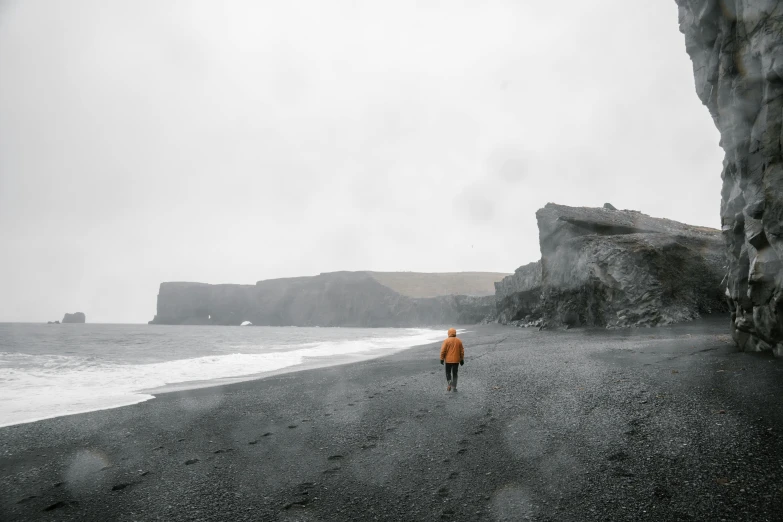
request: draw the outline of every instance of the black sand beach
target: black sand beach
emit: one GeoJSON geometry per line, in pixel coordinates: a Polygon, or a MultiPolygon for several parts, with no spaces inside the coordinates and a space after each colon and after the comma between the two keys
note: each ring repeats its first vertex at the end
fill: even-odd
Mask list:
{"type": "Polygon", "coordinates": [[[437,345],[420,347],[373,361],[281,375],[227,386],[164,394],[138,405],[59,418],[0,429],[0,520],[536,520],[567,521],[600,520],[783,520],[783,361],[764,355],[736,353],[727,332],[728,318],[715,317],[688,324],[652,329],[543,331],[493,326],[477,327],[461,336],[466,346],[466,365],[460,369],[459,393],[447,393],[437,345]]]}

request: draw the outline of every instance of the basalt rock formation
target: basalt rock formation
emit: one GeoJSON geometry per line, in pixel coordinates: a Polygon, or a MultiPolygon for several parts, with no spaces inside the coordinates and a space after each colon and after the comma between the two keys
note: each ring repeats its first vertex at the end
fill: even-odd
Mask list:
{"type": "Polygon", "coordinates": [[[446,324],[476,324],[494,310],[495,297],[491,294],[492,280],[502,278],[505,274],[468,273],[454,274],[382,273],[377,277],[374,272],[335,272],[316,276],[266,280],[253,285],[222,284],[218,285],[186,282],[167,282],[161,284],[158,296],[157,314],[150,324],[206,324],[239,325],[248,320],[254,325],[277,326],[315,326],[398,327],[446,324]],[[433,293],[458,290],[460,286],[471,288],[484,295],[429,295],[433,293]],[[411,297],[379,282],[383,281],[415,295],[427,295],[427,297],[411,297]]]}
{"type": "Polygon", "coordinates": [[[516,322],[521,322],[528,324],[535,321],[541,317],[540,300],[542,289],[541,262],[537,261],[520,267],[514,273],[495,284],[496,294],[496,318],[498,322],[505,324],[516,322]]]}
{"type": "Polygon", "coordinates": [[[722,176],[721,209],[722,231],[727,251],[729,267],[725,291],[731,307],[733,337],[740,349],[748,351],[774,350],[777,355],[783,355],[783,274],[780,266],[783,255],[783,155],[781,142],[783,123],[783,2],[768,0],[678,0],[680,30],[685,36],[686,50],[692,60],[697,94],[710,113],[721,135],[721,145],[725,152],[722,176]]]}
{"type": "Polygon", "coordinates": [[[636,211],[561,206],[550,203],[536,213],[542,260],[522,267],[513,275],[496,284],[497,320],[502,323],[520,322],[537,324],[536,319],[548,325],[623,327],[663,325],[695,319],[703,314],[727,309],[720,284],[726,270],[725,256],[719,231],[651,217],[636,211]]]}
{"type": "Polygon", "coordinates": [[[72,314],[68,313],[65,314],[62,320],[62,323],[85,323],[86,319],[85,314],[81,312],[77,312],[72,314]]]}

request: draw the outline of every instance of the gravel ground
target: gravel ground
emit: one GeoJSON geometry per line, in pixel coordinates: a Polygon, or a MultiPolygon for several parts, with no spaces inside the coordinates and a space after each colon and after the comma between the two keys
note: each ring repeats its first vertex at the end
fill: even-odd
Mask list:
{"type": "Polygon", "coordinates": [[[460,369],[459,393],[447,393],[437,345],[428,345],[367,362],[299,372],[227,386],[165,394],[147,403],[0,429],[0,520],[336,520],[638,520],[783,521],[783,361],[763,355],[736,353],[727,334],[727,317],[714,317],[692,323],[656,329],[542,331],[494,326],[477,327],[461,336],[466,346],[466,365],[460,369]]]}

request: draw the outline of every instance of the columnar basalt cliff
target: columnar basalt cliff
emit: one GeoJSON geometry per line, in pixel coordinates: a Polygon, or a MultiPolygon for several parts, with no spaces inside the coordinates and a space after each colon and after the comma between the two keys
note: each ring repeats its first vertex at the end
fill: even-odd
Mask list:
{"type": "Polygon", "coordinates": [[[206,324],[239,325],[248,320],[254,325],[281,326],[310,326],[397,327],[445,324],[477,324],[494,310],[494,296],[491,292],[492,279],[501,279],[505,274],[470,273],[454,274],[383,273],[363,272],[335,272],[316,276],[259,281],[256,285],[214,285],[186,282],[169,282],[161,284],[158,297],[157,314],[151,324],[206,324]],[[442,294],[454,291],[462,286],[473,290],[477,295],[442,294]],[[408,293],[426,297],[410,297],[380,282],[384,281],[408,293]]]}
{"type": "Polygon", "coordinates": [[[651,217],[636,211],[562,206],[549,203],[537,212],[541,260],[522,267],[513,275],[496,284],[497,318],[500,323],[519,322],[536,324],[538,320],[551,326],[577,326],[581,325],[615,327],[663,325],[695,319],[701,314],[726,310],[721,284],[726,268],[725,257],[719,231],[651,217]]]}
{"type": "Polygon", "coordinates": [[[692,59],[697,94],[710,113],[721,135],[721,145],[725,151],[721,208],[722,230],[728,255],[729,266],[726,289],[732,311],[732,334],[740,349],[748,351],[774,350],[777,355],[783,355],[783,274],[781,270],[783,255],[783,165],[781,149],[781,134],[783,119],[783,2],[768,0],[678,0],[680,30],[685,36],[686,51],[692,59]]]}

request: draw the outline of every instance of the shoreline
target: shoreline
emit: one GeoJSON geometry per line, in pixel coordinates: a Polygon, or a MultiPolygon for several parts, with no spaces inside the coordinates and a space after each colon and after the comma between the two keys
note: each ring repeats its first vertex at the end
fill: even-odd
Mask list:
{"type": "Polygon", "coordinates": [[[722,317],[667,327],[624,331],[587,330],[547,331],[486,325],[460,335],[466,346],[466,365],[460,369],[459,394],[447,393],[435,343],[410,348],[387,357],[272,376],[258,380],[160,394],[155,400],[124,407],[0,428],[0,520],[190,520],[199,519],[266,520],[312,519],[325,520],[478,520],[676,520],[733,519],[778,520],[783,492],[783,406],[777,398],[783,394],[783,363],[769,356],[739,353],[727,342],[728,326],[722,317]]]}
{"type": "MultiPolygon", "coordinates": [[[[418,344],[384,351],[370,351],[363,353],[344,353],[310,356],[304,356],[301,361],[281,368],[242,375],[190,380],[165,384],[158,386],[128,390],[124,400],[118,400],[116,404],[91,406],[80,409],[73,406],[67,407],[76,411],[61,412],[50,414],[45,414],[20,421],[16,420],[5,425],[0,418],[0,429],[12,426],[56,418],[124,407],[155,399],[157,395],[167,393],[220,386],[236,383],[264,379],[276,375],[345,364],[351,364],[386,356],[423,345],[418,344]]],[[[436,326],[425,328],[401,328],[397,330],[413,331],[429,331],[436,332],[436,326]]],[[[406,338],[400,338],[400,342],[405,342],[406,338]]]]}

